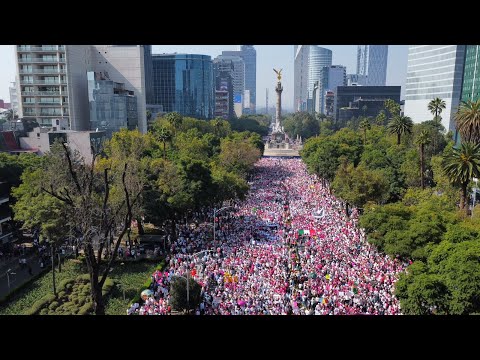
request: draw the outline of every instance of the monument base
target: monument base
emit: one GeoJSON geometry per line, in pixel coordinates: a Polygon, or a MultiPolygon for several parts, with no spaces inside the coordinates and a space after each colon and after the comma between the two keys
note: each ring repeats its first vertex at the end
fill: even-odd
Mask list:
{"type": "Polygon", "coordinates": [[[263,156],[280,157],[300,157],[299,152],[298,150],[294,149],[287,149],[273,148],[269,148],[265,147],[264,153],[263,156]]]}
{"type": "Polygon", "coordinates": [[[281,132],[276,132],[271,135],[271,140],[266,142],[265,145],[264,156],[281,156],[292,157],[292,156],[296,157],[300,156],[298,151],[303,147],[296,144],[290,143],[285,133],[281,132]]]}

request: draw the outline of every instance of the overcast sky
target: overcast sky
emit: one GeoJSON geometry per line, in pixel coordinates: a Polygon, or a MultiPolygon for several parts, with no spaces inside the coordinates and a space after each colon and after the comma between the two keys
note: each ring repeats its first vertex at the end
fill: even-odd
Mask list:
{"type": "MultiPolygon", "coordinates": [[[[282,96],[282,102],[286,109],[293,109],[294,52],[293,45],[255,45],[257,52],[257,108],[265,107],[265,89],[269,88],[269,102],[271,107],[274,103],[273,97],[276,78],[272,68],[283,68],[282,77],[282,82],[284,89],[282,96]]],[[[403,98],[407,64],[408,45],[390,45],[388,54],[387,85],[402,85],[402,98],[403,98]]],[[[9,103],[9,87],[15,79],[16,66],[15,64],[14,45],[0,45],[0,98],[9,103]]],[[[153,53],[191,53],[209,55],[215,57],[225,50],[237,50],[239,45],[153,45],[153,53]]],[[[319,45],[332,50],[333,54],[333,65],[343,65],[347,67],[347,73],[356,73],[356,55],[357,45],[319,45]]]]}

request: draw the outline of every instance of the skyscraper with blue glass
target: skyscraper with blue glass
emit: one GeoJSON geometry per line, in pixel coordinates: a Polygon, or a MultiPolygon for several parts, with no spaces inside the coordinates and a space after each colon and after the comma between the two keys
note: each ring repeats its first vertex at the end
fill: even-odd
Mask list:
{"type": "Polygon", "coordinates": [[[360,85],[373,86],[385,86],[386,84],[387,63],[388,57],[388,45],[358,45],[357,54],[357,74],[362,76],[360,85]]]}
{"type": "Polygon", "coordinates": [[[189,116],[202,119],[209,119],[214,117],[215,104],[213,67],[211,57],[206,55],[188,54],[153,54],[152,59],[153,65],[152,70],[153,76],[154,104],[163,106],[163,112],[171,112],[175,111],[185,116],[189,116]]]}
{"type": "Polygon", "coordinates": [[[463,82],[461,96],[461,100],[465,101],[469,100],[476,101],[480,98],[480,45],[467,45],[465,55],[465,62],[463,78],[463,82]]]}

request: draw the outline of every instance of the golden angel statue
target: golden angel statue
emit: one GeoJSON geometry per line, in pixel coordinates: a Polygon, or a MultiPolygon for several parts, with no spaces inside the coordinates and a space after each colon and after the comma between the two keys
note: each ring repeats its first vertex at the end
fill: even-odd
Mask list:
{"type": "Polygon", "coordinates": [[[283,69],[281,69],[278,71],[275,69],[273,69],[276,74],[277,74],[277,78],[280,83],[281,79],[281,75],[282,77],[281,73],[283,69]]]}

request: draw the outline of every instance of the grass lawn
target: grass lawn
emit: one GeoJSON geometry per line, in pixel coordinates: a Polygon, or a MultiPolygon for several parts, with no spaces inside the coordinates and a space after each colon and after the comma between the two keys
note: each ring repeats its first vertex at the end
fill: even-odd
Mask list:
{"type": "Polygon", "coordinates": [[[145,262],[129,263],[125,263],[125,265],[117,264],[109,276],[117,285],[110,294],[106,304],[106,315],[126,315],[127,308],[131,305],[131,301],[135,296],[139,295],[139,291],[143,283],[150,278],[150,276],[154,271],[157,264],[156,262],[145,262]],[[125,290],[125,300],[123,300],[123,290],[125,290]]]}
{"type": "MultiPolygon", "coordinates": [[[[110,294],[106,299],[106,314],[111,315],[126,315],[126,311],[130,304],[132,299],[139,295],[142,286],[154,271],[158,262],[140,261],[142,262],[125,262],[124,265],[116,264],[109,276],[116,284],[110,294]],[[123,290],[125,290],[125,300],[123,300],[123,290]]],[[[11,301],[0,309],[0,315],[17,315],[22,314],[29,310],[33,303],[47,295],[52,293],[52,281],[51,270],[43,275],[38,279],[27,285],[23,289],[17,293],[11,301]]],[[[80,275],[86,273],[85,268],[79,261],[70,259],[62,267],[62,273],[56,272],[56,282],[57,286],[62,281],[66,279],[74,279],[80,275]]]]}
{"type": "MultiPolygon", "coordinates": [[[[0,315],[21,315],[32,306],[32,304],[46,295],[53,293],[52,284],[52,275],[50,270],[42,276],[26,286],[16,294],[12,300],[5,306],[0,309],[0,315]]],[[[77,277],[81,272],[81,268],[82,266],[80,262],[72,259],[70,259],[62,265],[62,272],[60,273],[56,270],[56,282],[57,286],[63,280],[77,277]]]]}

